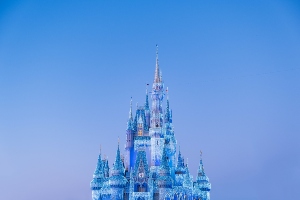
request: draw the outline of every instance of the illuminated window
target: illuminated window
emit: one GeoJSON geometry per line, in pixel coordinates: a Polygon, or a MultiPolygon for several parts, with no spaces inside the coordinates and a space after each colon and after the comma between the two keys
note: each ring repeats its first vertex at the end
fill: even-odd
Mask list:
{"type": "Polygon", "coordinates": [[[139,130],[138,133],[139,136],[142,136],[142,130],[139,130]]]}

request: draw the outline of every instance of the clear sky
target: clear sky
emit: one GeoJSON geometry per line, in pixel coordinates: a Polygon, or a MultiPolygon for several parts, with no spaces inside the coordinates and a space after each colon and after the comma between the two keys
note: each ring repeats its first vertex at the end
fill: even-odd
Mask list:
{"type": "Polygon", "coordinates": [[[115,157],[118,135],[121,143],[125,143],[125,133],[130,97],[141,105],[145,98],[145,84],[153,81],[155,62],[155,45],[159,44],[159,57],[165,85],[169,87],[169,97],[173,115],[176,138],[184,156],[189,160],[190,171],[195,177],[199,161],[199,151],[202,150],[206,172],[212,184],[211,200],[298,199],[300,195],[300,89],[300,1],[282,0],[221,1],[215,0],[177,1],[104,1],[99,0],[73,1],[0,1],[0,200],[90,200],[92,195],[89,186],[96,164],[100,143],[111,165],[115,157]]]}

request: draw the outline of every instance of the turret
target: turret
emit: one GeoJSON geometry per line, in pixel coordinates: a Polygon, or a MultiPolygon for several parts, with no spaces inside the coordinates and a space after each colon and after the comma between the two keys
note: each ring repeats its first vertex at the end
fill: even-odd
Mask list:
{"type": "Polygon", "coordinates": [[[101,158],[101,147],[100,149],[100,153],[99,153],[97,165],[93,175],[93,178],[90,184],[90,187],[92,191],[92,199],[94,200],[98,200],[100,195],[100,189],[102,188],[105,181],[103,167],[103,162],[101,158]]]}
{"type": "Polygon", "coordinates": [[[177,161],[177,165],[175,171],[175,185],[178,186],[182,186],[183,184],[184,178],[185,173],[186,175],[186,171],[184,163],[184,159],[183,159],[179,148],[178,158],[177,161]]]}
{"type": "Polygon", "coordinates": [[[127,183],[127,179],[124,176],[125,169],[120,155],[119,145],[118,143],[118,148],[117,150],[115,162],[114,162],[112,170],[112,175],[109,179],[109,185],[111,189],[111,198],[114,199],[122,200],[123,198],[124,193],[124,189],[127,183]]]}
{"type": "Polygon", "coordinates": [[[171,177],[170,167],[168,162],[168,158],[166,149],[164,146],[163,151],[162,160],[161,165],[159,169],[159,176],[157,180],[157,185],[159,189],[159,199],[164,199],[168,198],[168,192],[173,186],[173,181],[171,177]]]}
{"type": "Polygon", "coordinates": [[[195,184],[194,183],[193,197],[197,199],[201,198],[203,200],[210,200],[210,195],[211,185],[208,178],[205,173],[203,164],[202,159],[202,152],[200,152],[200,160],[197,177],[195,184]]]}
{"type": "Polygon", "coordinates": [[[186,164],[185,168],[185,172],[183,182],[183,187],[187,188],[188,190],[192,191],[193,183],[193,178],[190,174],[188,164],[186,164]]]}
{"type": "Polygon", "coordinates": [[[130,104],[129,117],[127,123],[127,129],[126,130],[127,132],[131,132],[133,129],[133,123],[132,108],[132,99],[131,97],[130,104]]]}
{"type": "Polygon", "coordinates": [[[126,143],[125,148],[126,152],[126,156],[125,156],[127,161],[126,164],[125,168],[128,170],[129,169],[133,166],[134,160],[133,161],[134,157],[134,123],[132,113],[132,99],[131,97],[130,103],[129,118],[127,122],[126,137],[126,143]]]}
{"type": "Polygon", "coordinates": [[[173,128],[172,122],[171,109],[170,111],[168,92],[168,87],[166,91],[167,97],[167,102],[164,119],[164,127],[165,135],[164,133],[165,140],[167,143],[166,147],[168,151],[167,150],[169,160],[169,164],[171,168],[171,175],[174,180],[175,178],[175,163],[176,157],[175,159],[176,147],[177,141],[176,141],[173,128]]]}

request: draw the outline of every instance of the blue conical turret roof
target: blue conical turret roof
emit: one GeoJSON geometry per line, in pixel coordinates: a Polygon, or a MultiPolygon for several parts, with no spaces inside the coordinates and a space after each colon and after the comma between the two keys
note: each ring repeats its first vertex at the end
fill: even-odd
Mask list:
{"type": "Polygon", "coordinates": [[[172,188],[173,182],[172,177],[171,179],[170,167],[168,162],[168,158],[166,149],[164,146],[163,151],[163,153],[162,158],[161,165],[159,169],[158,186],[158,187],[163,188],[172,188]]]}
{"type": "Polygon", "coordinates": [[[183,157],[182,157],[180,149],[179,150],[176,169],[175,171],[175,174],[185,174],[186,170],[185,171],[184,161],[183,157]]]}
{"type": "Polygon", "coordinates": [[[116,154],[116,158],[114,164],[113,163],[112,175],[123,175],[124,173],[125,168],[124,170],[124,168],[123,161],[122,161],[120,153],[119,145],[118,143],[118,148],[116,154]]]}
{"type": "Polygon", "coordinates": [[[118,187],[120,188],[125,187],[125,186],[127,182],[126,178],[124,177],[124,173],[125,171],[123,162],[121,158],[119,146],[119,143],[118,146],[118,150],[117,148],[116,158],[114,164],[113,163],[112,175],[109,179],[109,185],[112,187],[118,187]]]}
{"type": "Polygon", "coordinates": [[[103,162],[101,158],[101,152],[98,157],[98,160],[96,168],[94,172],[92,182],[91,180],[90,186],[92,190],[98,190],[102,188],[100,187],[102,187],[105,180],[104,176],[103,167],[103,162]]]}
{"type": "Polygon", "coordinates": [[[202,157],[200,160],[198,171],[196,185],[195,184],[196,188],[197,188],[202,191],[210,191],[211,187],[211,184],[209,183],[209,179],[206,175],[204,169],[203,163],[202,161],[202,157]]]}

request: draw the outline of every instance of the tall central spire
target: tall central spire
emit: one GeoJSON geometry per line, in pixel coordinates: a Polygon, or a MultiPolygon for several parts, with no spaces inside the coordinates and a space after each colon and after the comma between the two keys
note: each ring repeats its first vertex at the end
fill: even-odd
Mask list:
{"type": "Polygon", "coordinates": [[[157,83],[161,82],[161,74],[159,68],[158,53],[158,45],[156,45],[156,64],[155,73],[154,82],[157,83]]]}

